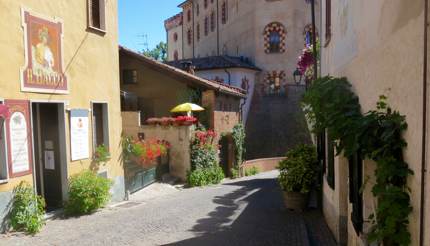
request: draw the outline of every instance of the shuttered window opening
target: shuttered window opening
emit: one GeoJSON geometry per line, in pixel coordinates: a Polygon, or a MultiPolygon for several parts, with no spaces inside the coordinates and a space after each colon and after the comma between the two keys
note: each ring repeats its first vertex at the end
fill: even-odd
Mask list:
{"type": "Polygon", "coordinates": [[[334,191],[335,187],[335,152],[334,141],[330,135],[331,134],[327,134],[327,182],[331,189],[332,188],[334,191]]]}
{"type": "Polygon", "coordinates": [[[362,194],[361,189],[363,182],[363,162],[361,158],[359,151],[349,159],[349,198],[351,205],[352,203],[351,221],[355,230],[358,236],[363,230],[363,198],[362,194]]]}
{"type": "Polygon", "coordinates": [[[88,8],[89,12],[88,17],[89,15],[89,26],[96,29],[105,30],[105,0],[88,0],[89,4],[88,8]]]}
{"type": "Polygon", "coordinates": [[[326,157],[325,152],[326,154],[325,141],[325,132],[323,132],[319,134],[317,140],[317,149],[318,159],[321,166],[321,169],[323,173],[326,173],[326,157]]]}
{"type": "Polygon", "coordinates": [[[331,0],[326,0],[325,13],[325,46],[327,46],[330,42],[332,34],[331,29],[332,29],[331,24],[331,0]]]}

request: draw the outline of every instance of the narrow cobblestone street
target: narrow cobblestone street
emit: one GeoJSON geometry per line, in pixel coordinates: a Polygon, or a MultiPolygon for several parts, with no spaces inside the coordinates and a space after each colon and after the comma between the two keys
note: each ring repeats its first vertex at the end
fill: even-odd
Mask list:
{"type": "Polygon", "coordinates": [[[224,182],[223,184],[206,188],[198,188],[179,190],[159,197],[137,202],[133,201],[111,208],[106,209],[93,215],[66,219],[56,219],[48,221],[42,232],[33,237],[20,235],[8,235],[0,237],[0,245],[10,246],[15,245],[159,245],[304,245],[335,245],[321,215],[317,211],[300,214],[288,211],[283,206],[281,192],[276,182],[277,171],[257,175],[253,177],[224,182]]]}

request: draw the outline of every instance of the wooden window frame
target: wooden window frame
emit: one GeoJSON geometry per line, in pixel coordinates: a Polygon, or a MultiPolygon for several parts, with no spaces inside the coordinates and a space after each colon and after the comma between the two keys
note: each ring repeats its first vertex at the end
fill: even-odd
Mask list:
{"type": "Polygon", "coordinates": [[[98,147],[96,137],[97,137],[96,120],[94,116],[94,106],[97,104],[102,105],[102,114],[103,134],[103,143],[109,151],[110,147],[109,135],[109,106],[108,102],[102,101],[91,101],[91,112],[92,132],[92,143],[93,151],[94,153],[97,147],[98,147]]]}
{"type": "Polygon", "coordinates": [[[101,33],[104,34],[106,33],[106,5],[105,0],[87,0],[87,7],[88,25],[88,29],[96,31],[101,33]],[[97,26],[93,25],[92,3],[94,1],[98,1],[99,5],[99,18],[100,26],[97,26]]]}

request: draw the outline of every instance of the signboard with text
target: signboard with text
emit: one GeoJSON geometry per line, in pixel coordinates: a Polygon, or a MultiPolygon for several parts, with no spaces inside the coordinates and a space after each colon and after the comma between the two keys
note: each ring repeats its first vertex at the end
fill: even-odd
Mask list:
{"type": "Polygon", "coordinates": [[[23,25],[25,40],[25,58],[26,63],[21,72],[21,85],[22,91],[49,93],[64,94],[68,93],[68,87],[67,78],[63,70],[62,47],[62,22],[57,20],[52,20],[35,15],[26,10],[22,10],[23,25]]]}
{"type": "Polygon", "coordinates": [[[70,112],[70,128],[71,150],[71,160],[73,161],[85,159],[89,158],[89,111],[84,109],[72,109],[70,112]]]}
{"type": "Polygon", "coordinates": [[[6,100],[5,103],[8,107],[10,112],[10,116],[7,120],[6,124],[7,134],[8,158],[10,177],[17,177],[27,175],[32,173],[32,140],[31,135],[30,112],[29,101],[21,100],[6,100]]]}

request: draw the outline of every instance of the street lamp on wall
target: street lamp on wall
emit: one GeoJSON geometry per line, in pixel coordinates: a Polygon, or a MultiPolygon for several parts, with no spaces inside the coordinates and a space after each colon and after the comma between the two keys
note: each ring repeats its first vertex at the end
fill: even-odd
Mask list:
{"type": "Polygon", "coordinates": [[[299,85],[301,83],[303,75],[297,67],[296,69],[293,73],[294,83],[295,81],[296,85],[299,85]]]}

